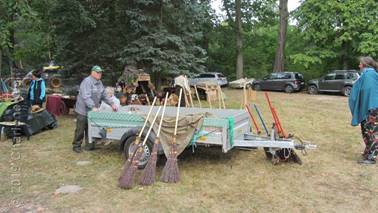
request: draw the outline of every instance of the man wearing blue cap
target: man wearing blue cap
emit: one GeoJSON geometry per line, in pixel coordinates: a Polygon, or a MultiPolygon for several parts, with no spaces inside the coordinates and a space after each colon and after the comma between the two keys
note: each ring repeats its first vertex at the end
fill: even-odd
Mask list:
{"type": "Polygon", "coordinates": [[[93,111],[97,111],[100,105],[100,102],[103,101],[108,104],[112,107],[113,111],[117,111],[117,107],[110,98],[107,97],[104,87],[100,79],[101,79],[103,70],[100,66],[94,65],[91,70],[91,74],[82,81],[80,85],[80,89],[77,98],[76,102],[75,111],[77,115],[76,128],[74,137],[73,142],[73,151],[78,153],[82,152],[81,145],[83,139],[85,135],[86,150],[94,150],[95,143],[89,144],[88,141],[88,130],[87,113],[92,110],[93,111]]]}

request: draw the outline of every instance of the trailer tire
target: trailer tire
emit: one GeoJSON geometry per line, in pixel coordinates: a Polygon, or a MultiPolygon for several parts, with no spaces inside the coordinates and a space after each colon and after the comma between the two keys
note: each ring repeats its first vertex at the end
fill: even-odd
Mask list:
{"type": "MultiPolygon", "coordinates": [[[[134,144],[134,142],[137,136],[137,131],[132,131],[124,134],[128,136],[122,142],[124,159],[126,160],[130,153],[134,152],[136,147],[134,144]],[[134,133],[135,134],[130,134],[130,133],[134,133]]],[[[155,136],[151,131],[151,134],[149,135],[145,145],[144,146],[144,152],[140,161],[138,165],[138,169],[143,169],[146,165],[152,152],[153,144],[155,140],[155,136]]],[[[146,133],[146,130],[142,135],[140,143],[142,143],[145,137],[146,133]]]]}
{"type": "Polygon", "coordinates": [[[270,153],[269,148],[265,147],[264,147],[265,154],[267,159],[270,160],[274,157],[273,156],[271,152],[270,153]]]}

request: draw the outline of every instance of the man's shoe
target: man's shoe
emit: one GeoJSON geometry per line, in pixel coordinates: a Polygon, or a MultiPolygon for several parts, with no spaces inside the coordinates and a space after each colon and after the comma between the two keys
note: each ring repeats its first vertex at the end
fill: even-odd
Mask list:
{"type": "Polygon", "coordinates": [[[360,161],[359,159],[358,164],[367,165],[371,165],[376,163],[376,161],[375,160],[363,159],[361,160],[360,161]]]}
{"type": "Polygon", "coordinates": [[[73,147],[73,151],[77,153],[81,153],[82,151],[81,147],[73,147]]]}

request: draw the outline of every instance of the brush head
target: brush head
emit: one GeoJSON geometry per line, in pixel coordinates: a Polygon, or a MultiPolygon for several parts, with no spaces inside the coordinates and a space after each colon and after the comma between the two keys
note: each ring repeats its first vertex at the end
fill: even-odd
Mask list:
{"type": "Polygon", "coordinates": [[[140,184],[143,185],[151,185],[155,182],[156,172],[157,154],[158,147],[159,145],[158,143],[159,139],[156,139],[155,143],[154,144],[153,150],[151,154],[150,158],[144,170],[140,179],[140,184]]]}
{"type": "Polygon", "coordinates": [[[141,158],[143,153],[143,149],[140,145],[132,159],[131,164],[124,172],[124,174],[120,177],[119,182],[119,186],[122,188],[126,189],[130,189],[133,187],[134,181],[135,172],[137,171],[140,158],[141,158]]]}

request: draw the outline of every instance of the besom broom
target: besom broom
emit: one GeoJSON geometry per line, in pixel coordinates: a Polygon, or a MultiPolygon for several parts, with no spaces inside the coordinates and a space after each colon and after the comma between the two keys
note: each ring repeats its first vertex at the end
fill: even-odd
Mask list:
{"type": "Polygon", "coordinates": [[[178,104],[176,117],[174,133],[173,139],[170,152],[166,163],[163,169],[163,171],[160,180],[163,182],[170,183],[174,183],[179,182],[180,178],[179,170],[177,160],[177,147],[176,142],[177,130],[179,114],[180,105],[181,103],[182,89],[180,89],[179,100],[179,104],[178,104]]]}
{"type": "Polygon", "coordinates": [[[132,157],[131,164],[126,170],[124,174],[124,179],[123,177],[122,182],[120,180],[120,186],[121,188],[130,189],[133,187],[133,183],[136,170],[137,172],[139,162],[141,157],[142,157],[144,150],[144,146],[146,142],[156,120],[161,109],[161,106],[160,106],[157,111],[155,116],[145,137],[142,144],[139,144],[138,147],[135,152],[134,156],[132,157]]]}
{"type": "Polygon", "coordinates": [[[152,185],[155,181],[156,173],[157,153],[160,142],[160,133],[164,116],[165,115],[165,111],[168,98],[168,93],[166,93],[163,109],[161,116],[157,134],[154,143],[153,149],[148,162],[140,178],[140,184],[143,185],[152,185]]]}
{"type": "MultiPolygon", "coordinates": [[[[155,103],[156,103],[157,98],[155,97],[147,115],[146,119],[142,127],[142,128],[136,138],[133,144],[134,147],[138,147],[136,146],[140,143],[141,137],[142,135],[146,126],[147,122],[149,118],[155,103]]],[[[131,159],[135,153],[136,148],[135,150],[129,152],[127,159],[124,166],[124,171],[129,167],[131,163],[131,159]]],[[[121,175],[120,180],[122,177],[121,175]]]]}
{"type": "Polygon", "coordinates": [[[132,160],[133,157],[136,152],[139,142],[140,144],[141,137],[143,133],[146,126],[148,120],[150,116],[155,103],[156,103],[157,98],[155,97],[147,115],[146,119],[142,127],[133,144],[134,147],[136,147],[135,149],[129,152],[127,158],[125,162],[123,171],[119,179],[119,185],[121,186],[124,181],[126,170],[130,167],[132,160]]]}

